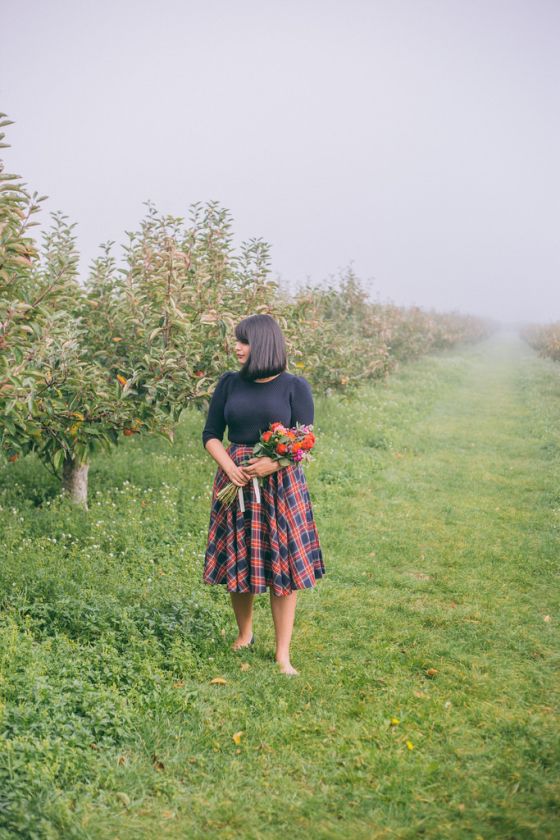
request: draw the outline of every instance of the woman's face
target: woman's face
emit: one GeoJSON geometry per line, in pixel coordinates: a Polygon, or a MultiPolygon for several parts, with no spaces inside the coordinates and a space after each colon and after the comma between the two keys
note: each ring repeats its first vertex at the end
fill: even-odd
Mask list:
{"type": "Polygon", "coordinates": [[[245,363],[249,356],[250,352],[250,345],[242,342],[236,339],[235,344],[235,353],[237,357],[238,361],[241,367],[245,363]]]}

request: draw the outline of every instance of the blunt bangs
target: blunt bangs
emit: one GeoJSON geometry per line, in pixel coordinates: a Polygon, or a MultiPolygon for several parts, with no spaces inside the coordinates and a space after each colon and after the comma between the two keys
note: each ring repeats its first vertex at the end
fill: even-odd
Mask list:
{"type": "Polygon", "coordinates": [[[279,324],[272,316],[265,314],[248,316],[235,326],[235,335],[238,341],[251,345],[249,356],[239,372],[242,379],[252,380],[274,376],[286,370],[287,364],[287,357],[285,340],[279,324]]]}

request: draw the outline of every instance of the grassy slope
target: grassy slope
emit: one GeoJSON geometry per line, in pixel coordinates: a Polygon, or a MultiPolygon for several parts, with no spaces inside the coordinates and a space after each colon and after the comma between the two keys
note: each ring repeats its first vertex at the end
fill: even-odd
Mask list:
{"type": "Polygon", "coordinates": [[[386,384],[364,387],[359,402],[315,399],[321,454],[307,472],[328,573],[315,590],[300,594],[292,657],[302,674],[294,680],[277,675],[272,658],[273,635],[267,596],[256,599],[255,652],[230,654],[233,624],[224,590],[199,585],[213,466],[199,445],[201,415],[188,416],[175,450],[155,441],[135,441],[93,468],[94,505],[89,516],[73,516],[55,501],[35,508],[55,487],[31,464],[16,464],[17,486],[4,491],[2,516],[9,549],[2,585],[36,596],[38,579],[52,600],[62,596],[52,581],[69,581],[62,593],[70,605],[83,597],[89,612],[55,611],[50,636],[28,629],[14,607],[3,630],[7,706],[23,708],[18,745],[29,765],[25,773],[15,770],[11,820],[25,836],[104,838],[175,837],[270,838],[289,831],[293,837],[328,838],[424,837],[546,838],[560,831],[554,787],[559,731],[553,717],[558,615],[557,559],[560,516],[560,368],[543,361],[514,339],[505,338],[453,355],[426,359],[405,368],[386,384]],[[171,597],[197,611],[192,645],[170,624],[163,652],[134,623],[127,648],[105,629],[109,600],[117,611],[140,604],[168,610],[171,597]],[[116,709],[115,720],[84,731],[83,741],[60,738],[73,681],[81,675],[87,647],[98,708],[116,709]],[[56,721],[56,708],[62,709],[58,725],[37,724],[40,748],[25,735],[35,717],[56,721]],[[87,618],[101,625],[100,638],[88,639],[87,618]],[[61,653],[78,667],[61,672],[61,653]],[[18,798],[28,797],[27,818],[18,808],[18,798]],[[210,685],[214,676],[224,676],[227,685],[210,685]],[[127,658],[131,673],[120,673],[127,658]],[[231,737],[242,730],[239,746],[231,737]]]}

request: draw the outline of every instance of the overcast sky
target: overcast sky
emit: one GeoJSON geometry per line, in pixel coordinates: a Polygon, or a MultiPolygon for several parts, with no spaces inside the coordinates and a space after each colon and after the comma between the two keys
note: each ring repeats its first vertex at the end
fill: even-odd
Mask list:
{"type": "Polygon", "coordinates": [[[196,0],[29,0],[20,4],[4,1],[0,77],[0,109],[17,122],[7,130],[12,147],[4,153],[9,171],[18,171],[32,188],[49,195],[46,210],[63,210],[77,225],[83,273],[103,240],[124,241],[123,231],[136,228],[149,198],[164,212],[185,216],[192,201],[218,200],[233,213],[237,241],[257,235],[271,242],[273,269],[281,282],[320,281],[350,264],[377,298],[441,309],[458,309],[505,319],[560,320],[560,0],[196,0]]]}

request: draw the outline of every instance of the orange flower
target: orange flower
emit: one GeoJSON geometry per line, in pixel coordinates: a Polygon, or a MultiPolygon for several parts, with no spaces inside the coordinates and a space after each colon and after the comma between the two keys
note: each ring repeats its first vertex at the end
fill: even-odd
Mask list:
{"type": "Polygon", "coordinates": [[[262,434],[262,438],[265,442],[269,441],[272,436],[272,431],[267,431],[262,434]]]}
{"type": "Polygon", "coordinates": [[[116,377],[120,384],[124,386],[127,382],[127,379],[123,376],[119,374],[117,377],[116,377]]]}
{"type": "Polygon", "coordinates": [[[276,450],[278,454],[285,454],[289,450],[288,449],[287,445],[283,443],[279,443],[276,447],[276,450]]]}

